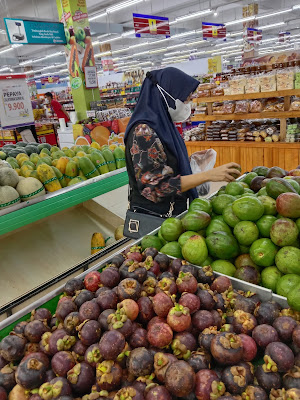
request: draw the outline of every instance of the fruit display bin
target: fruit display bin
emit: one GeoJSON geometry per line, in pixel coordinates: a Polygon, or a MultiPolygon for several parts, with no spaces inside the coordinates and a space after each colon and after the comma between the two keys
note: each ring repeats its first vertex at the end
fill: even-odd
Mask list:
{"type": "Polygon", "coordinates": [[[120,187],[128,184],[128,175],[125,167],[114,171],[110,172],[66,188],[61,189],[56,192],[50,193],[5,209],[0,212],[0,236],[6,233],[13,231],[18,228],[23,227],[36,221],[54,214],[101,195],[120,187]]]}
{"type": "MultiPolygon", "coordinates": [[[[18,322],[26,320],[30,317],[30,312],[34,309],[42,307],[48,308],[52,312],[54,312],[59,299],[63,291],[64,284],[62,284],[47,294],[36,301],[26,306],[4,320],[0,322],[0,340],[9,333],[18,322]]],[[[273,300],[278,302],[282,307],[287,308],[288,306],[286,298],[276,295],[270,290],[263,287],[246,282],[233,277],[230,277],[234,289],[257,293],[263,301],[268,301],[273,300]]],[[[119,249],[113,254],[111,254],[107,257],[96,263],[87,271],[89,272],[95,270],[101,271],[107,264],[113,255],[115,255],[123,251],[128,247],[128,243],[123,248],[119,249]]],[[[131,246],[138,245],[142,242],[142,238],[131,243],[131,246]]],[[[86,271],[77,276],[82,279],[88,273],[86,271]]],[[[149,234],[156,234],[160,228],[158,228],[149,234]]],[[[182,218],[186,213],[186,212],[177,217],[182,218]]],[[[223,275],[223,274],[215,272],[217,276],[223,275]]],[[[195,267],[200,269],[202,267],[196,266],[195,267]]]]}

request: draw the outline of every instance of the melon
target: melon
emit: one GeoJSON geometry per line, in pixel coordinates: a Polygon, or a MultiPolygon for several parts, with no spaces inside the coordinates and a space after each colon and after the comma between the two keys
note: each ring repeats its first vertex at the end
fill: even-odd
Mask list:
{"type": "Polygon", "coordinates": [[[8,167],[5,167],[0,169],[0,186],[7,186],[16,187],[19,181],[19,177],[17,172],[13,169],[8,167]]]}
{"type": "Polygon", "coordinates": [[[19,194],[13,187],[9,186],[0,186],[0,210],[10,207],[21,202],[19,194]]]}
{"type": "Polygon", "coordinates": [[[1,160],[0,161],[0,169],[3,168],[11,168],[12,170],[12,167],[8,162],[1,160]]]}
{"type": "Polygon", "coordinates": [[[19,194],[22,202],[23,201],[27,201],[33,198],[35,198],[43,195],[46,193],[43,184],[37,179],[32,177],[28,177],[20,180],[16,188],[16,189],[19,194]]]}

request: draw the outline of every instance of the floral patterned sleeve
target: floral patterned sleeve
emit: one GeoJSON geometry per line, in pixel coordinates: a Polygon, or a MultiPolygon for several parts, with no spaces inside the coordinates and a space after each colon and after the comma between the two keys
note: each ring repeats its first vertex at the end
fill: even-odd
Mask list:
{"type": "Polygon", "coordinates": [[[181,195],[181,186],[180,175],[174,176],[174,172],[172,168],[166,164],[167,162],[167,157],[162,144],[155,131],[145,124],[140,124],[135,129],[133,135],[133,144],[130,150],[135,172],[135,175],[139,191],[145,198],[155,203],[161,202],[166,197],[181,195]]]}

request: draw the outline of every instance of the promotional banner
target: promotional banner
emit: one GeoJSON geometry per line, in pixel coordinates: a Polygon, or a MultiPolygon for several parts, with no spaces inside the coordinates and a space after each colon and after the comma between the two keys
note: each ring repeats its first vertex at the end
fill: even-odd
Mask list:
{"type": "Polygon", "coordinates": [[[50,84],[53,83],[59,83],[60,79],[60,77],[58,76],[47,76],[49,77],[45,77],[41,78],[41,84],[44,85],[50,83],[50,84]]]}
{"type": "Polygon", "coordinates": [[[253,28],[247,28],[247,40],[249,43],[254,42],[258,42],[262,40],[262,30],[257,29],[253,28]]]}
{"type": "Polygon", "coordinates": [[[25,75],[12,75],[8,76],[0,76],[0,119],[2,128],[7,129],[34,124],[34,119],[29,90],[25,79],[25,75]]]}
{"type": "Polygon", "coordinates": [[[280,32],[279,34],[278,41],[281,43],[288,42],[290,41],[290,37],[291,33],[289,32],[280,32]]]}
{"type": "Polygon", "coordinates": [[[149,15],[139,14],[133,13],[133,19],[135,31],[135,37],[144,37],[163,36],[167,38],[170,37],[169,19],[165,17],[153,16],[149,15]]]}
{"type": "Polygon", "coordinates": [[[208,74],[222,73],[222,60],[221,56],[216,56],[212,58],[209,58],[208,61],[208,74]]]}
{"type": "Polygon", "coordinates": [[[219,24],[204,22],[202,22],[202,30],[203,38],[204,40],[217,39],[226,39],[226,26],[223,24],[219,24]]]}
{"type": "Polygon", "coordinates": [[[6,28],[8,37],[11,44],[56,44],[66,44],[66,39],[64,31],[64,25],[61,23],[41,21],[25,20],[20,19],[4,18],[6,28]]]}

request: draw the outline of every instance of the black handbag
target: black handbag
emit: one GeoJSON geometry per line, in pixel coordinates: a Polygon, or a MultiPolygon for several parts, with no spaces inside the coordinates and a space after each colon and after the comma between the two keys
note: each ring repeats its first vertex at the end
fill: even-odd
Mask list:
{"type": "Polygon", "coordinates": [[[148,234],[159,227],[160,227],[164,220],[171,217],[174,209],[174,202],[170,202],[170,208],[167,214],[163,215],[160,215],[156,213],[140,207],[133,207],[133,210],[128,209],[126,215],[124,226],[124,236],[136,240],[148,234]]]}

